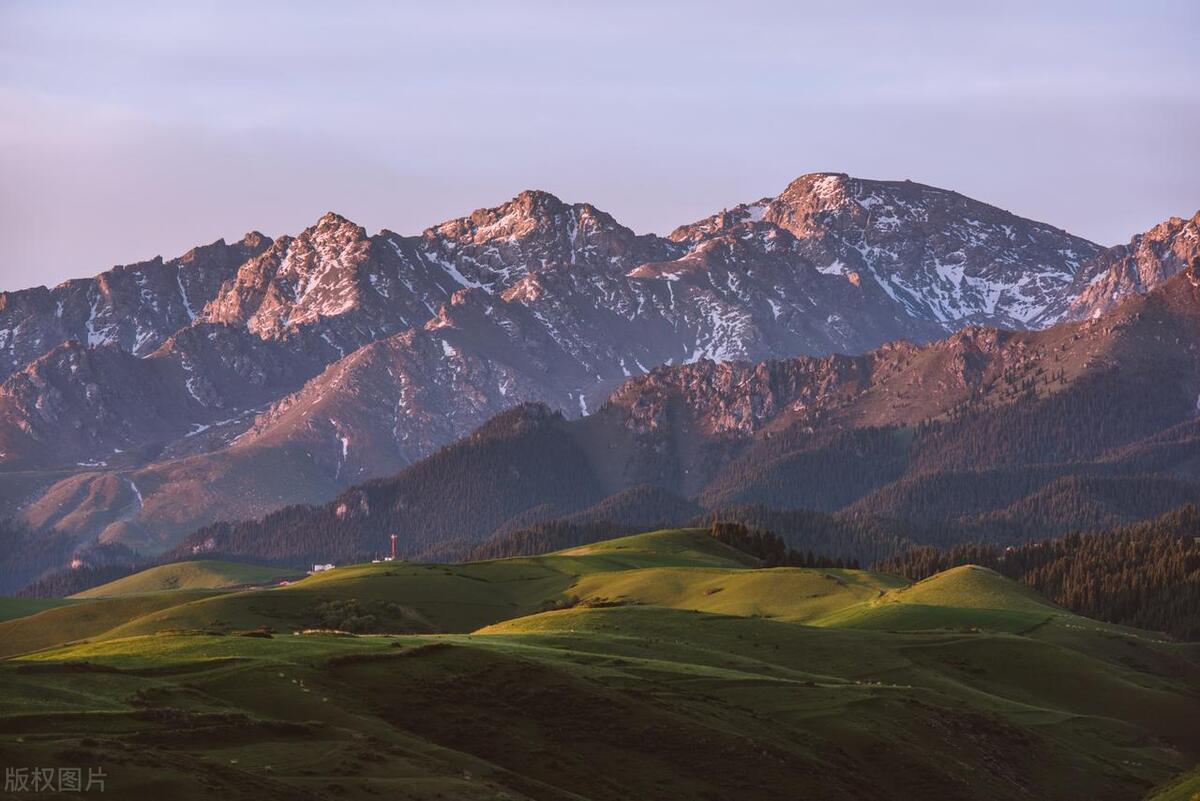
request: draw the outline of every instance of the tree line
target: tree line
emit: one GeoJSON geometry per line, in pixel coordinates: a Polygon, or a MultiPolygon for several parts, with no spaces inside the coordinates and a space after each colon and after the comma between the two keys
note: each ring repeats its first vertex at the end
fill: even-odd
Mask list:
{"type": "Polygon", "coordinates": [[[714,521],[709,528],[709,534],[716,540],[759,559],[764,567],[840,568],[859,569],[858,561],[850,558],[821,556],[810,551],[801,552],[788,547],[782,538],[769,531],[748,526],[742,523],[726,521],[714,521]]]}
{"type": "Polygon", "coordinates": [[[1200,640],[1200,513],[1194,505],[1188,505],[1150,520],[1095,533],[1072,532],[1064,536],[1005,547],[988,544],[960,544],[945,548],[926,546],[913,547],[874,565],[880,571],[919,580],[960,564],[983,565],[1033,588],[1058,605],[1087,617],[1166,633],[1183,640],[1200,640]]]}

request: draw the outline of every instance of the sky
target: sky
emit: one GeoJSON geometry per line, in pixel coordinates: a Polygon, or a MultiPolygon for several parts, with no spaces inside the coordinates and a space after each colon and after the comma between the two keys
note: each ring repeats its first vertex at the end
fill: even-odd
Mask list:
{"type": "Polygon", "coordinates": [[[1200,5],[1184,2],[647,2],[245,2],[0,2],[0,291],[57,282],[161,255],[170,259],[199,244],[258,230],[272,236],[298,232],[332,209],[375,231],[385,227],[407,235],[537,187],[569,201],[591,202],[637,232],[662,232],[741,202],[776,194],[801,173],[830,170],[879,179],[910,179],[955,190],[1110,246],[1171,216],[1190,216],[1200,205],[1200,5]]]}

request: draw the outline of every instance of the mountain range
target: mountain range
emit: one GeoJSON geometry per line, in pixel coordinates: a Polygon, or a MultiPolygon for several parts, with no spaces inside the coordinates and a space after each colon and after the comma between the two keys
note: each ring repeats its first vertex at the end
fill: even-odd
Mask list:
{"type": "Polygon", "coordinates": [[[706,361],[657,369],[625,383],[591,415],[573,420],[543,404],[526,404],[497,416],[471,434],[396,474],[354,486],[326,504],[290,506],[257,520],[213,524],[190,535],[172,554],[175,558],[215,555],[298,564],[323,558],[346,561],[383,553],[395,532],[404,555],[447,559],[526,552],[510,538],[516,534],[563,547],[596,534],[653,527],[693,523],[713,514],[767,524],[798,547],[870,561],[907,541],[948,545],[964,541],[1009,544],[1078,528],[1104,528],[1157,515],[1200,499],[1200,418],[1200,278],[1191,267],[1145,295],[1134,296],[1105,316],[1021,333],[973,326],[929,345],[889,344],[860,356],[799,357],[755,363],[706,361]]]}
{"type": "MultiPolygon", "coordinates": [[[[1103,505],[1094,482],[1177,469],[1197,406],[1197,319],[1187,264],[1200,253],[1200,215],[1170,220],[1109,249],[958,194],[910,182],[874,181],[824,173],[800,177],[776,197],[740,204],[661,236],[636,234],[597,208],[534,191],[408,237],[385,230],[374,235],[332,212],[295,237],[256,234],[47,288],[0,294],[0,508],[27,530],[77,552],[103,543],[158,554],[213,521],[257,518],[289,504],[322,503],[365,481],[385,476],[446,475],[455,449],[544,429],[567,450],[545,452],[541,493],[474,525],[438,523],[430,531],[477,541],[521,521],[545,521],[648,484],[697,509],[749,504],[933,520],[926,501],[936,481],[987,488],[987,502],[956,501],[955,518],[1020,514],[991,497],[1004,475],[1010,504],[1036,504],[1035,494],[1065,489],[1103,505]],[[487,423],[484,429],[447,451],[438,450],[487,423]],[[578,466],[594,478],[565,482],[578,466]],[[557,476],[570,500],[548,490],[557,476]]],[[[1191,493],[1189,466],[1158,494],[1191,493]]],[[[466,492],[457,472],[444,503],[466,492]]],[[[488,496],[490,475],[469,494],[488,496]]]]}

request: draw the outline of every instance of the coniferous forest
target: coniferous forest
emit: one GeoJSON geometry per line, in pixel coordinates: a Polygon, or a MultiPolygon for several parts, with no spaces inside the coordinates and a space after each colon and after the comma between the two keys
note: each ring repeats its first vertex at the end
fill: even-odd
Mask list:
{"type": "Polygon", "coordinates": [[[960,564],[979,564],[993,569],[1033,588],[1064,608],[1088,617],[1167,633],[1176,638],[1190,640],[1200,638],[1200,512],[1191,504],[1151,520],[1096,533],[1074,533],[1008,547],[983,544],[962,544],[943,549],[927,546],[910,548],[875,565],[878,570],[919,580],[960,564]]]}

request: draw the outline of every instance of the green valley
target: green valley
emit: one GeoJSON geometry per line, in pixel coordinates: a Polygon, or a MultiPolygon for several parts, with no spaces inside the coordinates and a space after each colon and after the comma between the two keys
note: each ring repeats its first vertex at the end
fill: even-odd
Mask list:
{"type": "Polygon", "coordinates": [[[767,567],[697,529],[654,532],[536,556],[447,565],[389,561],[340,567],[275,587],[278,570],[198,562],[160,566],[47,608],[15,608],[0,627],[0,761],[7,765],[102,767],[108,797],[508,799],[971,799],[1176,797],[1200,755],[1200,645],[1073,615],[985,567],[959,566],[917,583],[861,570],[767,567]]]}

